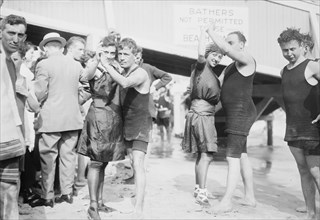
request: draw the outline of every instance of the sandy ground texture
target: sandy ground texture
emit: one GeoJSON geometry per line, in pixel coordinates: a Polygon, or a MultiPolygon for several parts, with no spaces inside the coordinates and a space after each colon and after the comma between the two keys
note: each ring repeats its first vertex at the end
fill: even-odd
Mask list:
{"type": "MultiPolygon", "coordinates": [[[[293,158],[283,138],[285,125],[285,117],[283,111],[279,110],[274,113],[275,119],[273,123],[274,130],[273,151],[269,151],[266,145],[267,141],[266,124],[263,120],[255,123],[251,130],[248,141],[248,153],[254,169],[254,182],[256,198],[258,203],[255,208],[242,205],[243,189],[242,181],[240,180],[233,199],[234,208],[231,212],[216,215],[210,214],[196,203],[193,197],[194,181],[194,166],[195,156],[182,152],[180,145],[181,138],[173,138],[170,146],[167,142],[161,143],[157,130],[154,131],[154,138],[146,164],[147,170],[147,185],[146,190],[144,219],[291,219],[304,219],[304,214],[296,212],[295,209],[304,205],[298,171],[293,158]],[[269,156],[273,159],[271,169],[265,169],[266,165],[264,158],[269,156]]],[[[106,205],[115,208],[115,212],[107,213],[99,213],[102,219],[131,219],[132,202],[134,198],[134,184],[123,180],[132,175],[132,170],[128,159],[115,163],[110,163],[106,170],[104,190],[104,200],[106,205]]],[[[26,220],[47,219],[87,219],[87,210],[89,206],[89,196],[87,187],[83,187],[80,191],[73,204],[64,203],[55,205],[54,208],[46,207],[40,207],[32,208],[26,204],[21,205],[20,212],[20,219],[26,220]]],[[[227,162],[222,157],[218,157],[210,166],[208,173],[208,190],[218,198],[210,200],[212,206],[218,203],[224,192],[227,174],[227,162]]],[[[319,196],[317,196],[317,204],[319,209],[319,196]]]]}

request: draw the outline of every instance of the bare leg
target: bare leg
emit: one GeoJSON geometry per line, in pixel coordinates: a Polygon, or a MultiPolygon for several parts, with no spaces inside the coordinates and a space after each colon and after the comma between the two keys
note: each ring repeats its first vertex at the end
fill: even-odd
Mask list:
{"type": "Polygon", "coordinates": [[[103,165],[100,170],[99,175],[98,190],[98,200],[99,206],[102,206],[104,204],[103,199],[103,189],[104,183],[105,169],[107,165],[107,163],[103,165]]]}
{"type": "Polygon", "coordinates": [[[99,173],[100,173],[98,169],[96,168],[89,167],[88,174],[88,184],[90,199],[90,206],[91,206],[97,209],[98,196],[99,178],[99,173]]]}
{"type": "Polygon", "coordinates": [[[200,153],[197,155],[200,155],[200,159],[198,163],[197,170],[197,174],[199,186],[199,188],[196,198],[196,203],[197,203],[205,207],[210,207],[210,204],[206,187],[207,177],[207,176],[209,165],[213,159],[212,154],[208,153],[200,153]]]}
{"type": "Polygon", "coordinates": [[[88,184],[90,200],[90,206],[88,210],[88,217],[92,219],[96,219],[99,220],[100,218],[98,211],[98,197],[99,179],[99,175],[100,171],[98,167],[93,167],[90,165],[89,167],[87,179],[88,179],[88,184]]]}
{"type": "Polygon", "coordinates": [[[244,185],[245,199],[245,205],[253,206],[254,207],[256,206],[256,202],[254,193],[253,180],[253,174],[251,164],[248,157],[247,153],[242,153],[241,156],[240,160],[241,174],[244,185]]]}
{"type": "Polygon", "coordinates": [[[212,210],[215,212],[227,212],[231,210],[232,208],[232,200],[233,194],[237,186],[239,180],[240,174],[240,160],[239,158],[227,157],[228,165],[227,185],[227,188],[225,193],[222,199],[218,205],[212,210]]]}
{"type": "Polygon", "coordinates": [[[170,145],[171,141],[171,129],[170,124],[166,127],[167,139],[167,140],[170,145]]]}
{"type": "Polygon", "coordinates": [[[201,153],[199,153],[198,152],[196,161],[195,166],[195,181],[196,185],[199,185],[199,164],[201,157],[201,153]]]}
{"type": "Polygon", "coordinates": [[[136,200],[134,210],[135,208],[135,214],[140,215],[138,216],[142,215],[143,211],[144,200],[146,183],[146,175],[145,171],[144,164],[145,153],[141,151],[137,150],[133,150],[132,155],[133,153],[133,160],[134,176],[136,188],[136,200]]]}
{"type": "Polygon", "coordinates": [[[163,127],[165,126],[161,125],[159,127],[160,134],[161,140],[162,143],[164,140],[164,128],[163,127]]]}
{"type": "Polygon", "coordinates": [[[314,181],[313,177],[310,172],[303,149],[298,148],[294,147],[290,147],[290,149],[296,161],[298,169],[300,174],[302,190],[306,205],[308,219],[315,219],[316,212],[315,197],[315,193],[312,189],[314,186],[314,181]]]}
{"type": "Polygon", "coordinates": [[[212,155],[211,155],[207,153],[201,153],[200,162],[199,160],[198,167],[198,174],[199,186],[201,189],[205,189],[206,187],[207,176],[208,170],[209,165],[213,159],[212,155]]]}
{"type": "MultiPolygon", "coordinates": [[[[310,156],[306,156],[306,160],[309,168],[310,173],[312,176],[315,184],[311,184],[314,186],[310,188],[311,193],[315,196],[316,192],[316,188],[318,189],[318,193],[320,193],[320,156],[316,155],[308,155],[310,156]]],[[[314,219],[316,219],[316,216],[320,214],[320,213],[316,213],[315,213],[314,219]]],[[[311,218],[314,216],[310,216],[311,218]]],[[[316,212],[317,212],[317,210],[316,208],[316,212]]],[[[319,212],[319,209],[318,211],[319,212]]]]}

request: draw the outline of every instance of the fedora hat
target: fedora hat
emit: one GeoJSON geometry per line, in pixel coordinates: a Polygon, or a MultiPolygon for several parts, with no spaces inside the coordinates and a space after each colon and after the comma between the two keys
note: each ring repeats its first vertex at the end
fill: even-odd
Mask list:
{"type": "Polygon", "coordinates": [[[44,49],[43,47],[49,42],[54,41],[59,41],[62,45],[63,48],[66,44],[66,40],[59,35],[59,34],[55,32],[52,32],[47,34],[42,38],[44,39],[40,42],[39,46],[41,50],[45,50],[44,49]]]}

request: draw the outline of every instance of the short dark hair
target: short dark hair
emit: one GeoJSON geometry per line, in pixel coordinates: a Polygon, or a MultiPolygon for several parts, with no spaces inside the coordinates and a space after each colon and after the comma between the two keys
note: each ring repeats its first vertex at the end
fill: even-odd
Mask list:
{"type": "Polygon", "coordinates": [[[234,34],[238,36],[239,41],[244,43],[245,44],[247,40],[246,39],[242,32],[238,31],[234,31],[228,34],[229,35],[234,34]]]}
{"type": "Polygon", "coordinates": [[[102,46],[106,47],[110,46],[114,46],[117,47],[117,43],[114,36],[111,36],[109,35],[105,37],[100,41],[102,42],[102,46]]]}
{"type": "Polygon", "coordinates": [[[303,36],[303,43],[310,48],[310,51],[312,51],[314,47],[314,43],[312,37],[309,33],[305,33],[307,34],[302,34],[303,36]]]}
{"type": "Polygon", "coordinates": [[[279,44],[286,43],[291,42],[289,41],[296,40],[301,46],[301,42],[302,44],[304,38],[302,34],[300,33],[300,29],[297,29],[293,27],[292,28],[288,28],[281,33],[277,40],[279,44]]]}
{"type": "Polygon", "coordinates": [[[85,39],[81,37],[77,36],[73,36],[71,37],[70,37],[66,44],[66,48],[68,49],[74,42],[80,42],[84,44],[85,46],[86,42],[85,39]]]}
{"type": "Polygon", "coordinates": [[[123,48],[128,47],[130,50],[131,48],[131,50],[133,54],[137,54],[138,50],[138,47],[135,41],[131,38],[124,38],[124,40],[123,38],[119,44],[119,50],[121,49],[125,49],[123,48]]]}
{"type": "Polygon", "coordinates": [[[25,27],[26,28],[27,28],[27,24],[25,18],[21,16],[11,14],[7,16],[1,20],[1,30],[4,30],[6,24],[13,25],[23,24],[25,27]]]}

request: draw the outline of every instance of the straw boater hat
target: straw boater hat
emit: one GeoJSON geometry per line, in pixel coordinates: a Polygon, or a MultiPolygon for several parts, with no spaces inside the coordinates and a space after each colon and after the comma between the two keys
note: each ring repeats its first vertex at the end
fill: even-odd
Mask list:
{"type": "Polygon", "coordinates": [[[59,41],[62,45],[63,48],[66,44],[66,40],[59,35],[59,34],[55,32],[52,32],[47,34],[42,38],[44,39],[40,42],[39,46],[41,50],[45,50],[44,49],[43,47],[49,42],[54,41],[59,41]]]}

